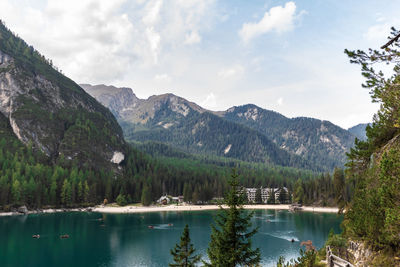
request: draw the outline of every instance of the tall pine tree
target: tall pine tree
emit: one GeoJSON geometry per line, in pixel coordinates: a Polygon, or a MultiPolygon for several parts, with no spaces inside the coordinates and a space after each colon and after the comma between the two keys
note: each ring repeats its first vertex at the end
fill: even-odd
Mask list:
{"type": "Polygon", "coordinates": [[[169,266],[174,267],[190,267],[195,266],[196,263],[200,261],[201,256],[199,255],[194,255],[195,250],[190,238],[189,229],[187,223],[182,234],[180,244],[176,244],[175,248],[170,252],[174,259],[174,263],[170,264],[169,265],[169,266]]]}
{"type": "Polygon", "coordinates": [[[238,177],[235,170],[233,170],[230,181],[229,180],[230,189],[226,197],[226,204],[229,208],[221,208],[220,212],[215,218],[215,222],[212,226],[211,242],[207,251],[211,263],[203,262],[208,266],[223,266],[232,267],[240,265],[257,265],[260,261],[260,253],[259,248],[255,249],[252,249],[251,244],[251,237],[258,231],[255,229],[248,231],[248,228],[251,227],[251,219],[253,215],[253,212],[248,213],[244,210],[243,205],[245,202],[245,196],[241,187],[239,186],[238,177]]]}

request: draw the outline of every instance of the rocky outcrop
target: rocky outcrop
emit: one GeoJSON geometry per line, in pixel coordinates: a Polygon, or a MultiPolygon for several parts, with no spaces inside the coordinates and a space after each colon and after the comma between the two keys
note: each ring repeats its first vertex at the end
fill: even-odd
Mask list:
{"type": "Polygon", "coordinates": [[[113,86],[99,85],[92,86],[88,84],[81,84],[80,86],[88,93],[97,99],[101,103],[105,106],[118,118],[122,119],[130,115],[134,110],[141,100],[133,93],[132,89],[123,87],[119,88],[113,86]]]}
{"type": "Polygon", "coordinates": [[[123,153],[118,151],[115,151],[111,160],[112,163],[119,164],[123,161],[125,157],[123,153]]]}
{"type": "Polygon", "coordinates": [[[352,261],[356,267],[366,267],[371,266],[371,263],[375,255],[374,254],[372,250],[368,248],[365,244],[361,242],[349,241],[349,244],[348,251],[351,255],[352,261]]]}
{"type": "MultiPolygon", "coordinates": [[[[169,109],[174,114],[179,117],[186,117],[191,111],[202,113],[207,111],[194,103],[172,94],[153,95],[146,99],[140,99],[136,97],[131,88],[118,88],[113,86],[81,84],[82,88],[106,107],[110,109],[119,120],[135,124],[145,124],[150,120],[160,111],[164,109],[169,109]]],[[[159,125],[167,129],[172,126],[171,122],[165,121],[158,121],[159,125]]]]}

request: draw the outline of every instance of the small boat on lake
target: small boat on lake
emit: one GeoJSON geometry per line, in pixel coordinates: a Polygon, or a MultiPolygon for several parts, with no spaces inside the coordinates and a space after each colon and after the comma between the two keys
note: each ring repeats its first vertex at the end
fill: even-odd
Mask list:
{"type": "Polygon", "coordinates": [[[150,225],[147,227],[150,229],[154,229],[154,226],[150,225]]]}
{"type": "Polygon", "coordinates": [[[40,237],[40,235],[38,234],[36,234],[32,236],[32,238],[39,239],[40,237]]]}
{"type": "Polygon", "coordinates": [[[170,227],[174,225],[171,223],[169,223],[168,226],[170,226],[170,227]]]}
{"type": "Polygon", "coordinates": [[[63,234],[65,235],[60,235],[61,240],[62,239],[66,239],[70,237],[68,234],[63,234]]]}

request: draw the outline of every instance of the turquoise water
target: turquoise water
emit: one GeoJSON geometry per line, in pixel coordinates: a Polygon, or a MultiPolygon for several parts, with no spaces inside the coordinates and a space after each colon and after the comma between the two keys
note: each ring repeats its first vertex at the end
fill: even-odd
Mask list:
{"type": "MultiPolygon", "coordinates": [[[[21,216],[0,217],[0,266],[71,266],[75,267],[86,266],[167,266],[171,259],[169,251],[178,241],[185,224],[189,224],[191,237],[197,251],[205,257],[211,231],[209,226],[216,211],[197,211],[195,212],[165,212],[134,214],[66,213],[61,213],[21,216]],[[70,239],[60,239],[60,234],[70,234],[70,239]],[[40,234],[40,239],[33,239],[32,234],[40,234]],[[148,225],[153,225],[155,229],[149,229],[148,225]]],[[[261,248],[262,266],[274,266],[279,256],[283,255],[288,259],[298,256],[301,241],[312,240],[318,249],[322,246],[331,228],[338,232],[342,218],[335,214],[311,213],[290,213],[286,211],[257,210],[253,221],[254,225],[259,227],[259,232],[253,237],[253,246],[261,248]],[[297,242],[290,242],[292,238],[297,242]]]]}

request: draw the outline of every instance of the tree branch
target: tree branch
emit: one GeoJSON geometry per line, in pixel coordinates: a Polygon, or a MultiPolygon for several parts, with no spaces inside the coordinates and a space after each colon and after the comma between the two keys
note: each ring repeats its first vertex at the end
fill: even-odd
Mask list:
{"type": "Polygon", "coordinates": [[[389,40],[386,44],[381,47],[381,49],[385,49],[394,42],[398,40],[400,37],[400,33],[393,38],[394,39],[389,40]]]}

